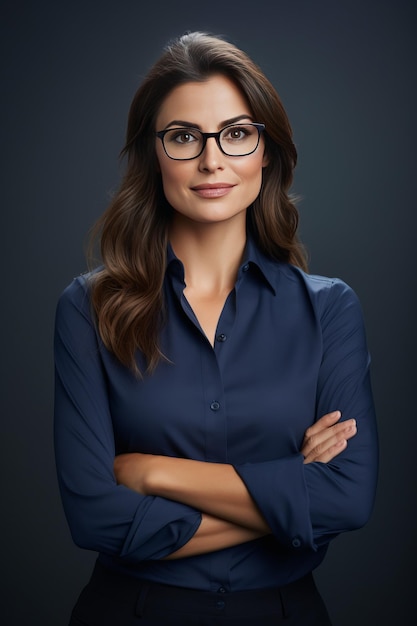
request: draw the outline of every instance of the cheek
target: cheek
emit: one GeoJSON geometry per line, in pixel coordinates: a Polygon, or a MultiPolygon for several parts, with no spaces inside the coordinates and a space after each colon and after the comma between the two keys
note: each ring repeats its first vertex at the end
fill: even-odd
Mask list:
{"type": "Polygon", "coordinates": [[[248,163],[246,168],[241,170],[241,177],[245,184],[242,189],[245,193],[245,200],[252,204],[258,196],[261,190],[263,175],[262,159],[257,158],[252,164],[248,163]]]}
{"type": "Polygon", "coordinates": [[[253,154],[242,158],[242,161],[237,161],[235,165],[235,169],[239,172],[242,177],[247,180],[254,180],[262,176],[263,164],[263,156],[257,152],[253,154]]]}
{"type": "Polygon", "coordinates": [[[180,184],[180,177],[176,162],[167,158],[161,147],[157,144],[156,152],[158,169],[161,176],[163,189],[166,197],[169,200],[168,196],[172,194],[173,190],[180,184]]]}
{"type": "Polygon", "coordinates": [[[178,167],[178,162],[172,161],[168,163],[160,161],[159,166],[162,179],[162,183],[164,194],[168,202],[175,208],[176,208],[179,199],[184,197],[184,193],[188,188],[189,174],[186,167],[184,167],[184,163],[180,164],[182,167],[178,167]]]}
{"type": "Polygon", "coordinates": [[[176,184],[180,184],[180,174],[177,170],[175,161],[168,161],[166,159],[162,160],[159,160],[159,165],[160,171],[162,178],[162,180],[164,187],[169,186],[176,184]]]}
{"type": "Polygon", "coordinates": [[[251,161],[247,161],[246,163],[242,163],[239,167],[239,172],[237,169],[236,171],[239,175],[243,181],[252,186],[256,187],[256,186],[260,187],[262,182],[263,167],[262,162],[262,157],[261,159],[257,156],[251,161]]]}

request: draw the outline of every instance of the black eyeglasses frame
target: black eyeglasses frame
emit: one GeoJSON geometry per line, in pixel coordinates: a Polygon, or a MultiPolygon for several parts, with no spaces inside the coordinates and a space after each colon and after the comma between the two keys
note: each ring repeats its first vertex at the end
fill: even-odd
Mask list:
{"type": "Polygon", "coordinates": [[[249,122],[251,123],[246,123],[238,124],[240,123],[229,124],[217,132],[207,133],[202,132],[201,130],[193,127],[187,127],[169,128],[161,131],[157,131],[155,134],[162,142],[165,153],[170,159],[180,161],[186,161],[198,158],[204,151],[208,138],[215,138],[217,145],[222,153],[227,156],[234,157],[238,157],[247,156],[254,153],[259,146],[260,136],[265,129],[265,124],[261,123],[249,122]],[[224,151],[220,143],[220,135],[228,128],[232,128],[238,126],[254,126],[258,132],[258,140],[254,149],[248,153],[241,155],[231,155],[224,151]],[[185,158],[177,158],[169,155],[165,146],[164,138],[166,134],[172,130],[197,131],[202,136],[203,140],[202,146],[200,151],[196,156],[185,158]]]}

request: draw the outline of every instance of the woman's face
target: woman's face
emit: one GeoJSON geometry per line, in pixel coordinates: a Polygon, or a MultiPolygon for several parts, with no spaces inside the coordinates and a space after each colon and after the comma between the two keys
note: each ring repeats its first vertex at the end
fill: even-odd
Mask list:
{"type": "MultiPolygon", "coordinates": [[[[258,148],[251,154],[244,156],[226,156],[220,149],[214,138],[208,138],[205,148],[200,156],[191,160],[173,160],[166,155],[161,139],[156,139],[156,151],[165,195],[172,208],[184,217],[200,223],[210,223],[236,219],[245,219],[246,209],[258,196],[262,180],[262,168],[268,163],[264,151],[264,142],[261,136],[258,148]]],[[[175,88],[165,99],[158,114],[156,122],[156,130],[160,131],[169,128],[192,126],[204,132],[217,132],[230,123],[259,122],[263,120],[254,120],[247,102],[233,82],[221,75],[214,75],[204,82],[189,82],[175,88]]]]}

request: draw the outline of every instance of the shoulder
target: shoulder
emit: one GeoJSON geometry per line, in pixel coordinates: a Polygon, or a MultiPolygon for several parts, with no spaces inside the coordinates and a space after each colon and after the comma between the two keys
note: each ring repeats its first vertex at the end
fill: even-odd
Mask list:
{"type": "Polygon", "coordinates": [[[91,302],[91,284],[98,270],[94,270],[91,272],[86,272],[75,277],[73,279],[64,289],[59,296],[57,304],[57,316],[70,313],[72,311],[77,310],[88,315],[90,314],[91,302]]]}
{"type": "Polygon", "coordinates": [[[280,264],[279,269],[279,276],[278,289],[284,287],[299,294],[299,297],[304,297],[311,305],[318,316],[324,320],[330,313],[347,312],[354,309],[360,313],[361,307],[358,296],[352,287],[340,278],[313,274],[308,274],[299,268],[289,264],[280,264]]]}

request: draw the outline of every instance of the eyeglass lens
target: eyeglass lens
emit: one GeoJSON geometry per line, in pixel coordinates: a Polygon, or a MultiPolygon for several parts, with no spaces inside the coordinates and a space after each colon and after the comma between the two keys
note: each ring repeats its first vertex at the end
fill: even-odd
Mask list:
{"type": "MultiPolygon", "coordinates": [[[[240,124],[225,127],[219,134],[219,141],[221,149],[226,155],[233,156],[243,156],[249,154],[255,150],[259,141],[259,130],[254,124],[240,124]]],[[[164,136],[164,147],[169,157],[176,159],[189,159],[197,157],[202,151],[204,144],[204,136],[202,132],[196,129],[190,128],[174,128],[167,131],[164,136]]]]}

